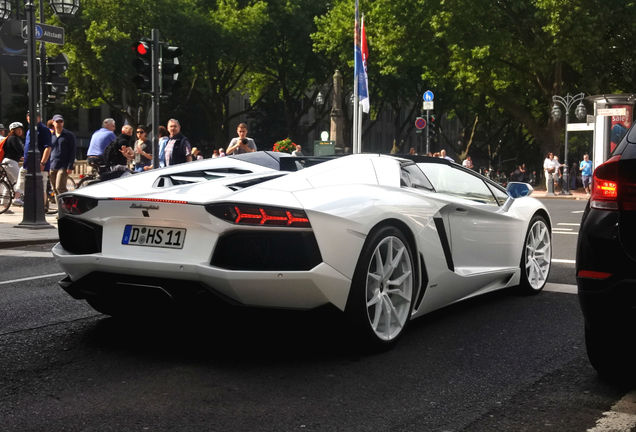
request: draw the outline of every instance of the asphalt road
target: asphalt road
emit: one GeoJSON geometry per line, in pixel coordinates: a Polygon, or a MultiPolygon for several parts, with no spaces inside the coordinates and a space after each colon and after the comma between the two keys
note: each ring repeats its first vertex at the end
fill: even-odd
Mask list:
{"type": "MultiPolygon", "coordinates": [[[[48,246],[26,248],[30,252],[0,251],[0,311],[0,431],[358,431],[584,431],[593,427],[606,411],[633,389],[600,381],[586,359],[581,320],[576,294],[548,291],[527,298],[506,290],[452,306],[414,321],[396,348],[386,353],[365,356],[349,346],[339,315],[326,310],[308,313],[232,310],[216,311],[203,318],[182,317],[156,322],[122,323],[93,312],[88,306],[67,296],[55,283],[59,270],[53,259],[45,257],[48,246]]],[[[553,218],[553,269],[550,276],[551,287],[573,286],[576,234],[563,234],[579,221],[584,202],[546,199],[553,218]]]]}

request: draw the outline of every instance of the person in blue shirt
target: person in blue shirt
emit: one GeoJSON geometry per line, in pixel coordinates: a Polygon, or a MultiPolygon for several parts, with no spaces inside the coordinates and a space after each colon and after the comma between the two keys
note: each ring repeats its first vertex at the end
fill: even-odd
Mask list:
{"type": "MultiPolygon", "coordinates": [[[[41,122],[41,118],[38,114],[36,127],[37,131],[38,149],[40,153],[40,160],[36,162],[36,169],[41,171],[42,175],[43,189],[43,196],[45,207],[47,202],[46,193],[46,187],[48,180],[48,175],[50,168],[51,140],[51,133],[44,123],[41,122]]],[[[20,173],[16,189],[21,191],[25,190],[24,186],[27,172],[31,166],[29,158],[30,138],[30,128],[28,128],[26,136],[24,150],[24,161],[20,173]]],[[[14,205],[23,205],[23,200],[15,200],[14,205]]],[[[26,119],[30,123],[30,113],[27,112],[26,119]]]]}
{"type": "Polygon", "coordinates": [[[102,123],[102,127],[98,130],[94,132],[91,138],[87,154],[87,163],[91,165],[95,164],[102,165],[104,160],[103,157],[106,147],[117,138],[114,132],[116,127],[115,120],[111,118],[105,118],[102,123]]]}
{"type": "Polygon", "coordinates": [[[67,181],[69,174],[73,173],[75,158],[76,144],[75,135],[70,131],[64,127],[64,120],[61,115],[57,114],[52,117],[54,124],[54,132],[52,136],[51,165],[50,175],[51,183],[56,196],[67,191],[67,181]]]}
{"type": "Polygon", "coordinates": [[[579,169],[581,172],[583,185],[587,194],[590,195],[590,188],[592,177],[593,170],[592,167],[593,167],[592,163],[589,159],[588,153],[583,155],[584,160],[580,162],[579,169]]]}

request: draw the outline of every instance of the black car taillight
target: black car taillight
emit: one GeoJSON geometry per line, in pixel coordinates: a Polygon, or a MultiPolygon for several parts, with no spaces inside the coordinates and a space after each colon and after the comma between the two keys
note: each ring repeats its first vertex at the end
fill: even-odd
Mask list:
{"type": "Polygon", "coordinates": [[[91,198],[81,196],[73,195],[68,195],[64,196],[61,196],[58,201],[58,208],[59,212],[72,215],[79,215],[88,211],[92,209],[97,206],[98,200],[91,198]]]}
{"type": "Polygon", "coordinates": [[[618,170],[618,163],[621,156],[618,155],[611,158],[595,169],[593,176],[592,192],[589,205],[593,208],[605,210],[618,210],[619,177],[618,170]]]}
{"type": "MultiPolygon", "coordinates": [[[[621,155],[616,155],[598,167],[594,172],[592,193],[590,203],[592,208],[607,210],[619,210],[632,211],[636,210],[636,184],[633,180],[633,175],[625,175],[625,172],[621,173],[620,163],[621,155]]],[[[627,168],[623,167],[623,171],[627,168]]]]}
{"type": "Polygon", "coordinates": [[[299,227],[308,228],[311,226],[308,218],[304,210],[286,208],[241,204],[225,203],[223,204],[214,204],[206,206],[206,210],[213,215],[228,222],[239,225],[250,225],[292,227],[299,227]]]}

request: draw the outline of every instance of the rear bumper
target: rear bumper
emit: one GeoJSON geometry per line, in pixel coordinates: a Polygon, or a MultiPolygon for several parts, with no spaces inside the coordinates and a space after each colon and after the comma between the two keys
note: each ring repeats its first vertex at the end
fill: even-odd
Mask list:
{"type": "Polygon", "coordinates": [[[134,260],[100,254],[75,255],[67,251],[59,243],[51,250],[54,256],[68,277],[61,282],[62,287],[75,298],[87,298],[125,287],[124,293],[129,292],[131,296],[146,292],[161,292],[178,301],[181,295],[192,291],[203,290],[243,305],[274,308],[311,309],[331,303],[341,311],[345,308],[351,282],[349,278],[323,262],[306,271],[253,271],[231,270],[215,267],[206,262],[182,264],[155,260],[134,260]]]}

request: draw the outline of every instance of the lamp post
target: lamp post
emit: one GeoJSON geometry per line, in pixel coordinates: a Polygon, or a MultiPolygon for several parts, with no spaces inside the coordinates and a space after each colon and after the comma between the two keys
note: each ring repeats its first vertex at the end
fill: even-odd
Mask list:
{"type": "Polygon", "coordinates": [[[565,110],[565,143],[564,158],[563,185],[561,195],[571,195],[569,188],[568,165],[568,133],[569,115],[571,107],[578,102],[575,112],[576,117],[580,120],[584,119],[587,113],[582,101],[585,96],[584,92],[572,96],[568,93],[565,98],[557,95],[554,95],[552,99],[554,104],[551,110],[552,118],[557,122],[561,117],[561,111],[559,107],[559,103],[565,110]]]}
{"type": "MultiPolygon", "coordinates": [[[[23,221],[17,226],[24,228],[48,228],[52,226],[46,222],[44,214],[44,194],[40,164],[41,156],[38,148],[37,125],[39,111],[37,104],[39,90],[37,84],[37,63],[35,46],[36,42],[35,33],[36,29],[35,12],[35,5],[33,0],[24,0],[25,16],[26,14],[28,90],[29,130],[29,144],[27,170],[25,180],[23,221]]],[[[79,7],[79,0],[48,0],[56,15],[74,15],[79,7]]],[[[11,0],[0,0],[0,25],[9,18],[11,11],[11,0]]]]}

